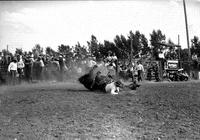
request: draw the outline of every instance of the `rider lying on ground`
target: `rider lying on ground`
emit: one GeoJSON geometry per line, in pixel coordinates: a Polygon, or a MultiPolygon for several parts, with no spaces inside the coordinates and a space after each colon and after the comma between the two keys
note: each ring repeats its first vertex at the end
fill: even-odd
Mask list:
{"type": "Polygon", "coordinates": [[[125,88],[134,90],[141,85],[138,85],[134,82],[128,85],[123,84],[123,83],[118,80],[115,80],[111,77],[113,76],[107,75],[108,76],[101,75],[101,73],[99,70],[96,74],[96,76],[92,71],[92,75],[91,77],[91,73],[86,74],[82,76],[79,78],[79,82],[85,86],[88,89],[93,91],[98,90],[108,93],[114,94],[118,94],[119,92],[119,88],[124,89],[126,89],[125,88]]]}

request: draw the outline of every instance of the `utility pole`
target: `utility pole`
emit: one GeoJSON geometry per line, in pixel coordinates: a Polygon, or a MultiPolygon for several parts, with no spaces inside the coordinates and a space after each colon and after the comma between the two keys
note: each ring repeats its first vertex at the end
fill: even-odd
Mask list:
{"type": "Polygon", "coordinates": [[[8,44],[7,46],[7,53],[8,51],[8,44]]]}
{"type": "Polygon", "coordinates": [[[188,55],[188,60],[190,64],[191,57],[191,54],[189,42],[189,35],[188,28],[187,15],[186,7],[185,0],[183,0],[184,13],[185,17],[186,33],[187,39],[188,55]]]}
{"type": "Polygon", "coordinates": [[[181,49],[180,42],[180,35],[178,35],[178,58],[180,62],[180,53],[181,49]]]}
{"type": "Polygon", "coordinates": [[[178,35],[178,54],[179,66],[181,69],[182,65],[180,59],[180,53],[181,49],[180,42],[180,35],[178,35]]]}
{"type": "Polygon", "coordinates": [[[180,45],[180,35],[178,33],[178,45],[180,45]]]}
{"type": "MultiPolygon", "coordinates": [[[[131,32],[130,36],[131,34],[131,46],[129,47],[131,47],[130,60],[130,66],[133,67],[132,58],[133,60],[133,34],[131,32]]],[[[135,82],[135,78],[133,72],[132,73],[132,82],[135,82]]]]}
{"type": "Polygon", "coordinates": [[[130,45],[131,49],[130,56],[130,62],[132,66],[132,61],[133,49],[133,35],[131,33],[131,47],[130,45]]]}

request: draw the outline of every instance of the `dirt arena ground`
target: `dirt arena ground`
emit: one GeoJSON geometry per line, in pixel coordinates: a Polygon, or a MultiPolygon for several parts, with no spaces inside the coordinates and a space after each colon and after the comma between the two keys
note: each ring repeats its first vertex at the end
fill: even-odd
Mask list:
{"type": "Polygon", "coordinates": [[[39,83],[28,85],[22,85],[9,87],[5,86],[0,86],[0,140],[95,140],[99,139],[106,140],[150,140],[187,140],[200,139],[200,82],[195,81],[191,82],[169,83],[143,83],[141,87],[136,91],[126,91],[119,95],[113,95],[91,92],[78,83],[72,83],[68,82],[64,83],[39,83]]]}

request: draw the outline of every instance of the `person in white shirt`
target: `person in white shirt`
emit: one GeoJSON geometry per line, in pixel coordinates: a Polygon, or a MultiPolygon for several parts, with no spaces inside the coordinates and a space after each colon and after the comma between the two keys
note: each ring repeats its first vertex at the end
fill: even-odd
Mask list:
{"type": "Polygon", "coordinates": [[[45,67],[44,62],[42,57],[40,60],[41,71],[40,75],[41,73],[41,80],[44,80],[44,77],[45,73],[44,75],[45,69],[45,67]]]}
{"type": "Polygon", "coordinates": [[[108,55],[106,59],[107,62],[110,63],[111,63],[112,59],[111,52],[109,50],[108,55]]]}
{"type": "Polygon", "coordinates": [[[138,82],[141,81],[142,81],[142,75],[144,71],[144,69],[143,65],[139,62],[137,62],[138,66],[137,64],[138,77],[138,82]]]}
{"type": "Polygon", "coordinates": [[[90,60],[89,60],[87,65],[88,65],[89,68],[91,68],[95,65],[97,64],[91,57],[90,60]]]}
{"type": "Polygon", "coordinates": [[[43,80],[44,78],[44,66],[45,66],[43,61],[41,57],[40,56],[37,58],[38,68],[38,74],[37,72],[38,76],[38,80],[43,80]]]}
{"type": "Polygon", "coordinates": [[[115,53],[113,53],[112,60],[115,61],[117,60],[117,55],[116,57],[115,53]]]}
{"type": "Polygon", "coordinates": [[[22,59],[22,56],[20,55],[18,60],[19,60],[17,63],[17,71],[19,75],[19,82],[20,84],[23,76],[23,70],[25,65],[22,59]]]}
{"type": "Polygon", "coordinates": [[[44,63],[42,59],[40,61],[40,65],[43,69],[45,65],[44,64],[44,63]]]}
{"type": "Polygon", "coordinates": [[[9,74],[10,72],[11,77],[11,81],[12,85],[15,85],[16,83],[17,67],[17,60],[15,57],[12,62],[9,64],[8,69],[9,74]]]}
{"type": "Polygon", "coordinates": [[[22,56],[20,56],[19,61],[17,63],[17,68],[23,69],[24,67],[24,63],[22,59],[22,56]]]}

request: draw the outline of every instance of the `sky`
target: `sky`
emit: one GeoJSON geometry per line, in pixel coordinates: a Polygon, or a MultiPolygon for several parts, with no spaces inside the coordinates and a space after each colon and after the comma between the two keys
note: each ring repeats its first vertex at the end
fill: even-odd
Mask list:
{"type": "MultiPolygon", "coordinates": [[[[180,44],[183,48],[187,48],[186,35],[184,13],[182,0],[132,0],[124,1],[120,0],[104,1],[97,0],[93,1],[84,0],[80,1],[76,0],[77,1],[0,1],[0,51],[8,46],[9,51],[14,52],[16,48],[21,48],[25,51],[29,51],[33,48],[35,44],[40,44],[43,48],[49,46],[56,50],[59,45],[63,44],[73,46],[79,41],[81,45],[87,45],[87,41],[89,41],[92,34],[96,36],[98,41],[102,43],[105,40],[113,41],[116,35],[121,35],[127,36],[131,30],[134,32],[138,30],[146,36],[149,41],[150,37],[150,33],[154,30],[160,29],[165,34],[167,39],[171,39],[174,43],[178,44],[178,35],[180,35],[180,44]]],[[[192,39],[195,35],[200,37],[200,0],[186,0],[186,5],[188,18],[189,34],[189,38],[192,39]]]]}

